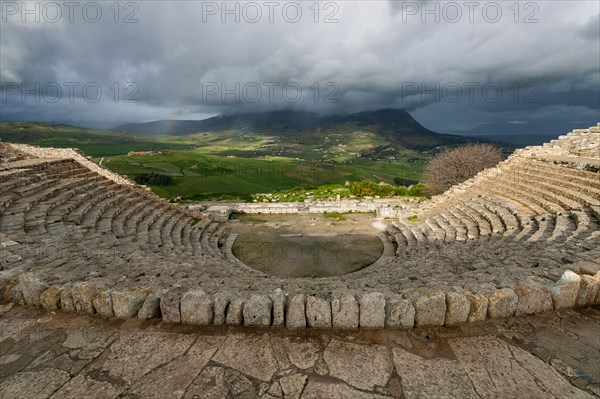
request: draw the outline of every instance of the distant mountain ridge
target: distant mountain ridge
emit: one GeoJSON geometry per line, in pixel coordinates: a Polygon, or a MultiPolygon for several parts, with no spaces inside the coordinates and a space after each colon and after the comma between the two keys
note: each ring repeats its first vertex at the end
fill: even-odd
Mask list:
{"type": "Polygon", "coordinates": [[[275,111],[259,113],[249,113],[217,116],[203,120],[165,120],[143,123],[135,123],[116,126],[113,131],[140,133],[151,135],[162,135],[166,134],[183,136],[204,132],[215,132],[237,130],[247,130],[267,135],[286,136],[302,132],[311,132],[315,134],[330,131],[346,131],[350,132],[360,129],[366,129],[372,131],[394,143],[413,149],[426,150],[441,146],[467,143],[476,139],[453,135],[436,133],[424,127],[405,110],[401,109],[381,109],[381,110],[344,114],[321,115],[312,112],[298,111],[275,111]]]}

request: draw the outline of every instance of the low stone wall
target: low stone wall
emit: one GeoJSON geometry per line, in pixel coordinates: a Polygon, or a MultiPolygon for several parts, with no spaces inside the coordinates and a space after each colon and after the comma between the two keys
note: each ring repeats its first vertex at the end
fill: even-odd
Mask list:
{"type": "Polygon", "coordinates": [[[309,213],[319,213],[332,212],[345,213],[354,212],[359,213],[376,212],[379,216],[386,217],[396,217],[403,209],[408,208],[410,204],[401,200],[395,200],[376,199],[372,200],[352,200],[330,201],[313,201],[282,203],[254,203],[250,204],[244,203],[236,204],[232,206],[232,211],[237,213],[250,214],[294,214],[302,212],[309,213]]]}
{"type": "Polygon", "coordinates": [[[159,290],[149,288],[107,289],[100,283],[82,282],[65,285],[47,285],[38,274],[26,273],[17,278],[0,281],[0,291],[3,300],[47,309],[108,317],[149,319],[161,317],[164,322],[197,325],[240,325],[252,327],[275,327],[293,329],[305,328],[328,329],[351,329],[406,328],[429,326],[452,326],[498,318],[535,314],[561,309],[600,304],[600,271],[592,275],[582,266],[582,276],[567,269],[559,281],[552,285],[546,285],[531,280],[520,283],[517,287],[487,290],[483,288],[477,293],[460,291],[411,292],[389,298],[378,292],[366,292],[358,297],[349,293],[334,293],[330,299],[300,293],[288,294],[279,289],[269,293],[257,293],[250,296],[242,296],[229,292],[220,292],[209,296],[201,288],[187,289],[181,287],[159,290]]]}
{"type": "Polygon", "coordinates": [[[70,148],[46,148],[22,144],[6,143],[9,145],[15,150],[37,158],[58,158],[73,159],[83,166],[96,173],[121,185],[136,185],[126,177],[117,174],[96,164],[88,159],[77,150],[70,148]]]}

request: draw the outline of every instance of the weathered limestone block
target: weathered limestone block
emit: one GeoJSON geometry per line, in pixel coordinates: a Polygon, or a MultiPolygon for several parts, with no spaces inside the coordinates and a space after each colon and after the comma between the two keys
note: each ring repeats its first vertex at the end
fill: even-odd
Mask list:
{"type": "Polygon", "coordinates": [[[212,301],[203,290],[191,290],[183,295],[180,302],[181,322],[185,324],[204,325],[211,325],[214,319],[214,310],[212,301]]]}
{"type": "Polygon", "coordinates": [[[93,299],[98,295],[99,291],[98,287],[94,283],[86,282],[77,282],[72,286],[71,293],[74,305],[77,313],[92,315],[95,314],[93,303],[93,299]]]}
{"type": "Polygon", "coordinates": [[[467,322],[480,322],[485,320],[487,316],[488,310],[488,305],[489,299],[484,295],[471,293],[467,293],[466,296],[470,303],[470,308],[468,317],[467,322]]]}
{"type": "Polygon", "coordinates": [[[228,325],[241,325],[243,321],[243,315],[242,313],[244,305],[244,299],[240,298],[235,298],[237,299],[232,300],[227,310],[226,323],[228,325]]]}
{"type": "Polygon", "coordinates": [[[306,327],[305,300],[305,296],[302,294],[297,294],[292,297],[287,305],[286,314],[286,326],[293,329],[302,328],[306,327]]]}
{"type": "Polygon", "coordinates": [[[13,285],[8,288],[9,293],[8,295],[8,299],[12,302],[16,304],[23,305],[25,304],[22,288],[21,284],[20,282],[14,285],[13,285]]]}
{"type": "Polygon", "coordinates": [[[8,299],[8,292],[7,294],[8,286],[8,279],[4,278],[5,277],[0,277],[0,301],[4,300],[5,298],[8,299]]]}
{"type": "Polygon", "coordinates": [[[585,275],[581,275],[580,285],[576,303],[577,306],[593,305],[600,289],[600,273],[598,273],[597,276],[585,275]]]}
{"type": "Polygon", "coordinates": [[[353,295],[346,294],[334,299],[333,299],[331,304],[332,308],[333,327],[337,329],[357,329],[359,325],[359,306],[357,301],[353,295]]]}
{"type": "Polygon", "coordinates": [[[160,295],[157,293],[150,293],[146,298],[143,304],[138,312],[137,317],[138,319],[143,320],[155,318],[159,317],[160,313],[160,295]]]}
{"type": "Polygon", "coordinates": [[[505,288],[494,292],[488,296],[489,303],[488,304],[488,314],[490,318],[501,318],[513,316],[516,311],[518,302],[518,298],[515,292],[509,288],[505,288]]]}
{"type": "Polygon", "coordinates": [[[170,289],[163,293],[160,299],[160,310],[162,315],[162,319],[166,322],[171,323],[181,323],[180,303],[181,297],[185,294],[186,290],[181,287],[170,289]]]}
{"type": "Polygon", "coordinates": [[[143,304],[148,294],[148,290],[140,289],[124,289],[126,290],[113,291],[111,295],[113,311],[115,316],[119,318],[127,318],[136,317],[143,304]]]}
{"type": "Polygon", "coordinates": [[[243,317],[244,325],[248,326],[263,327],[270,327],[271,321],[272,302],[270,298],[265,295],[257,294],[253,294],[243,307],[243,317]]]}
{"type": "Polygon", "coordinates": [[[40,295],[40,305],[45,309],[50,311],[54,311],[60,309],[60,297],[63,287],[59,285],[52,285],[40,295]]]}
{"type": "Polygon", "coordinates": [[[413,328],[415,321],[415,309],[411,300],[397,297],[387,300],[386,315],[386,327],[393,328],[413,328]]]}
{"type": "Polygon", "coordinates": [[[590,262],[586,262],[586,263],[580,266],[579,269],[580,274],[584,274],[588,275],[593,276],[597,273],[600,272],[600,265],[594,264],[590,262]]]}
{"type": "Polygon", "coordinates": [[[19,279],[23,297],[25,304],[35,306],[40,306],[40,297],[41,293],[48,289],[48,286],[42,279],[38,274],[32,273],[26,273],[21,275],[19,279]]]}
{"type": "Polygon", "coordinates": [[[273,316],[272,327],[281,327],[285,326],[285,315],[286,297],[284,293],[281,288],[277,288],[271,295],[271,299],[273,302],[273,316]]]}
{"type": "Polygon", "coordinates": [[[108,289],[103,291],[99,292],[97,296],[93,300],[93,305],[98,315],[105,317],[114,317],[113,307],[112,294],[108,289]]]}
{"type": "Polygon", "coordinates": [[[306,315],[308,326],[312,328],[329,329],[332,327],[331,309],[331,305],[329,301],[325,299],[319,298],[313,296],[309,296],[306,301],[306,315]]]}
{"type": "Polygon", "coordinates": [[[72,294],[72,286],[65,286],[61,292],[60,299],[60,306],[62,311],[70,313],[75,313],[77,309],[76,309],[72,294]]]}
{"type": "Polygon", "coordinates": [[[426,326],[441,326],[444,324],[446,311],[446,298],[444,292],[438,292],[436,293],[430,293],[416,297],[413,302],[415,309],[415,321],[417,327],[426,326]]]}
{"type": "MultiPolygon", "coordinates": [[[[594,301],[592,302],[595,304],[600,304],[600,288],[599,288],[594,301]]],[[[596,280],[600,280],[600,272],[597,272],[594,277],[596,280]]]]}
{"type": "Polygon", "coordinates": [[[376,292],[363,295],[360,300],[359,305],[360,309],[359,313],[360,319],[359,324],[361,328],[383,328],[385,325],[385,298],[383,294],[376,292]]]}
{"type": "Polygon", "coordinates": [[[455,292],[448,292],[446,295],[446,304],[445,325],[450,326],[455,326],[461,324],[466,323],[468,319],[470,311],[470,302],[465,293],[455,292]]]}
{"type": "Polygon", "coordinates": [[[229,295],[222,292],[217,292],[213,297],[213,302],[214,316],[213,325],[221,325],[225,324],[227,308],[230,302],[229,295]]]}
{"type": "Polygon", "coordinates": [[[515,316],[535,314],[552,311],[553,307],[552,297],[549,290],[543,287],[536,287],[529,284],[520,284],[515,290],[518,300],[515,316]]]}
{"type": "Polygon", "coordinates": [[[575,306],[580,286],[580,276],[570,270],[566,270],[563,274],[560,280],[553,286],[549,287],[554,305],[554,309],[571,308],[575,306]]]}

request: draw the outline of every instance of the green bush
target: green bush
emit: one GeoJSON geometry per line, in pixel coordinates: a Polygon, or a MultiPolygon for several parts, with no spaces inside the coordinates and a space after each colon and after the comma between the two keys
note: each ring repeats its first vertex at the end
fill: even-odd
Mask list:
{"type": "Polygon", "coordinates": [[[418,181],[414,180],[407,179],[399,177],[394,177],[394,184],[397,184],[395,185],[400,186],[409,187],[418,183],[418,181]]]}
{"type": "Polygon", "coordinates": [[[411,196],[416,197],[423,196],[423,185],[421,184],[415,184],[415,185],[408,187],[400,186],[396,187],[396,195],[401,196],[411,196]]]}
{"type": "Polygon", "coordinates": [[[137,174],[134,179],[137,184],[144,185],[149,185],[162,186],[171,184],[172,180],[171,176],[154,173],[143,173],[141,174],[137,174]]]}
{"type": "Polygon", "coordinates": [[[207,201],[233,201],[252,202],[253,198],[251,194],[243,193],[237,193],[233,192],[227,193],[203,192],[205,193],[198,193],[190,195],[183,196],[180,200],[186,202],[207,201]]]}
{"type": "Polygon", "coordinates": [[[366,180],[359,182],[355,182],[351,183],[349,189],[351,194],[357,197],[374,196],[386,197],[390,197],[396,194],[396,191],[394,187],[388,184],[378,184],[374,182],[366,180]]]}

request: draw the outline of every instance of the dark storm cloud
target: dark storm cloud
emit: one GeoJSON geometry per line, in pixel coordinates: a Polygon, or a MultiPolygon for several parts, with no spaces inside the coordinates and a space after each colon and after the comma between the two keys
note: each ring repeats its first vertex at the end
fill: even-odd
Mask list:
{"type": "Polygon", "coordinates": [[[98,3],[103,15],[92,24],[94,5],[83,14],[84,2],[73,13],[73,22],[67,21],[65,3],[55,2],[64,14],[61,20],[53,24],[44,13],[44,2],[28,2],[28,10],[39,10],[39,23],[33,14],[24,14],[22,3],[2,1],[0,76],[3,85],[2,120],[107,121],[143,121],[167,118],[194,119],[216,114],[289,108],[328,112],[345,112],[390,107],[410,109],[428,127],[441,131],[467,130],[490,121],[520,121],[547,120],[551,126],[553,118],[597,122],[599,116],[600,66],[600,5],[597,1],[537,2],[483,2],[468,7],[462,2],[435,2],[369,1],[301,3],[302,16],[297,18],[295,3],[279,3],[271,10],[262,2],[227,2],[229,13],[222,9],[222,2],[121,2],[117,15],[112,2],[98,3]],[[56,100],[51,82],[63,88],[62,97],[56,100]],[[101,98],[94,97],[95,85],[102,88],[101,98]],[[68,94],[66,82],[79,84],[68,94]],[[24,97],[18,91],[23,86],[31,92],[24,97]],[[44,96],[35,98],[36,83],[44,96]]]}

